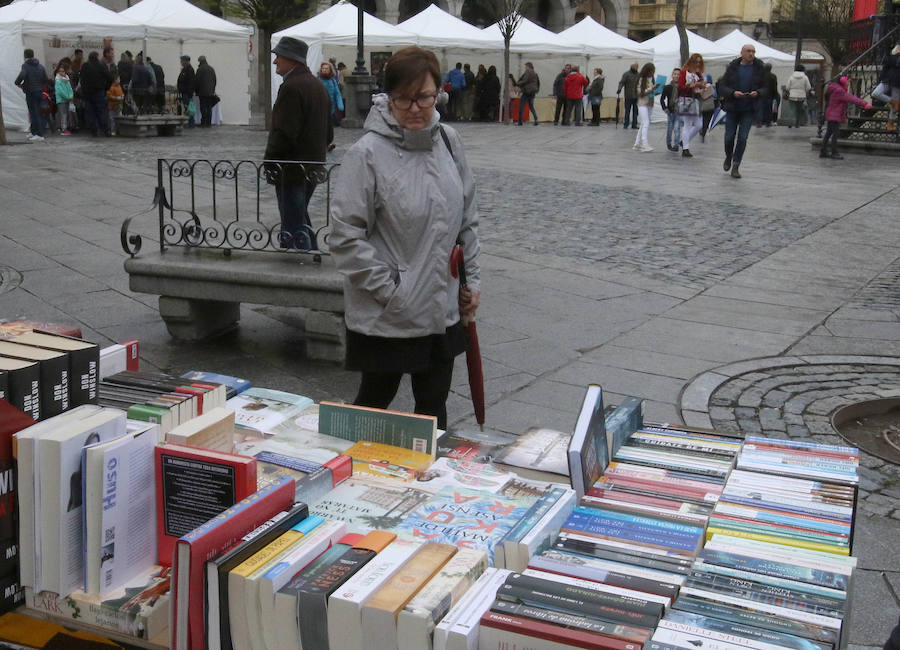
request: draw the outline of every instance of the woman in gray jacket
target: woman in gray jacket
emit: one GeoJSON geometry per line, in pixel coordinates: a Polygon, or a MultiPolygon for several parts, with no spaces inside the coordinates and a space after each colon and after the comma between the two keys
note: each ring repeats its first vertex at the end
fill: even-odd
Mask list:
{"type": "Polygon", "coordinates": [[[396,52],[385,66],[384,94],[377,95],[364,126],[365,133],[345,154],[340,169],[341,178],[331,207],[332,229],[328,242],[338,269],[344,276],[345,321],[348,329],[346,368],[363,373],[355,404],[386,409],[394,398],[403,374],[411,374],[416,413],[437,416],[439,428],[447,428],[446,401],[450,387],[454,357],[465,350],[466,339],[459,315],[474,315],[479,303],[479,249],[473,176],[465,160],[461,139],[452,128],[440,125],[435,106],[441,82],[439,65],[434,53],[413,46],[396,52]],[[450,253],[457,240],[463,246],[469,290],[462,291],[450,271],[450,253]]]}

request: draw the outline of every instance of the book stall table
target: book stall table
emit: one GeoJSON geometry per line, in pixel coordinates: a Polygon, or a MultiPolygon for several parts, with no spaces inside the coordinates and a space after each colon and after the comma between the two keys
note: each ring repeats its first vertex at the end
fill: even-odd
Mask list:
{"type": "Polygon", "coordinates": [[[144,639],[134,636],[117,632],[109,629],[74,620],[60,615],[55,615],[23,605],[18,611],[26,615],[60,625],[70,629],[76,629],[82,631],[89,632],[116,642],[126,644],[126,646],[139,648],[147,650],[169,650],[170,646],[167,632],[150,639],[144,639]]]}

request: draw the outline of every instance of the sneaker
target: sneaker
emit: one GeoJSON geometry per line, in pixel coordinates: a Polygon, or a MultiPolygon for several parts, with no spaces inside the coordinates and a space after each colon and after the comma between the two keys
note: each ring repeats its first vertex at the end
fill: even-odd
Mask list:
{"type": "Polygon", "coordinates": [[[682,149],[682,157],[687,158],[693,157],[689,149],[682,149]]]}
{"type": "Polygon", "coordinates": [[[642,146],[639,151],[646,153],[654,151],[654,148],[649,146],[642,146]]]}
{"type": "Polygon", "coordinates": [[[632,148],[632,149],[636,151],[640,149],[641,148],[639,144],[635,143],[632,148]]]}
{"type": "Polygon", "coordinates": [[[45,137],[37,135],[34,135],[28,138],[33,142],[36,142],[45,141],[45,137]]]}
{"type": "Polygon", "coordinates": [[[726,157],[723,163],[723,170],[727,172],[731,169],[732,162],[731,157],[726,157]]]}

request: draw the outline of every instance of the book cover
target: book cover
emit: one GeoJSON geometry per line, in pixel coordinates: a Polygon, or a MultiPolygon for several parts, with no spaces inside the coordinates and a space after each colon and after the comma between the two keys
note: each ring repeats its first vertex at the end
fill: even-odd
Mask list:
{"type": "Polygon", "coordinates": [[[555,501],[545,512],[543,507],[526,516],[510,533],[504,541],[507,568],[525,569],[531,557],[546,550],[558,535],[563,524],[577,502],[574,490],[561,486],[549,492],[551,502],[556,497],[555,501]],[[519,538],[523,530],[527,532],[519,538]]]}
{"type": "Polygon", "coordinates": [[[234,446],[235,420],[234,411],[224,407],[218,407],[207,410],[202,414],[169,430],[165,435],[166,442],[204,448],[227,453],[232,453],[234,446]]]}
{"type": "Polygon", "coordinates": [[[436,625],[488,567],[488,556],[482,549],[462,549],[458,551],[441,569],[406,605],[399,613],[397,619],[397,633],[399,650],[420,650],[431,646],[433,632],[436,625]]]}
{"type": "Polygon", "coordinates": [[[643,400],[637,397],[627,396],[620,403],[613,412],[608,415],[605,422],[609,446],[609,456],[612,457],[631,435],[643,426],[643,415],[644,409],[643,400]]]}
{"type": "Polygon", "coordinates": [[[83,516],[84,564],[84,592],[105,598],[113,591],[154,566],[157,558],[156,537],[156,491],[148,488],[154,484],[154,453],[157,437],[155,425],[148,425],[140,431],[133,431],[109,442],[92,445],[82,451],[84,510],[83,516]]]}
{"type": "Polygon", "coordinates": [[[222,384],[233,390],[235,394],[239,394],[252,387],[251,382],[245,379],[217,373],[202,371],[192,370],[181,375],[182,378],[197,381],[212,383],[222,384]]]}
{"type": "Polygon", "coordinates": [[[413,481],[428,468],[433,459],[431,455],[402,447],[362,440],[347,449],[344,453],[353,459],[353,469],[355,475],[366,475],[404,481],[413,481]]]}
{"type": "Polygon", "coordinates": [[[204,590],[206,597],[206,637],[209,650],[231,649],[229,616],[221,614],[228,611],[228,599],[227,576],[231,570],[288,530],[308,517],[308,506],[304,503],[296,503],[288,510],[281,511],[245,535],[234,545],[226,551],[206,562],[204,590]]]}
{"type": "Polygon", "coordinates": [[[29,361],[0,357],[0,369],[4,374],[7,386],[6,393],[6,400],[13,406],[23,412],[36,421],[41,420],[40,397],[40,369],[38,363],[29,361]]]}
{"type": "Polygon", "coordinates": [[[310,398],[285,392],[255,387],[243,391],[227,401],[227,407],[235,411],[235,420],[236,426],[264,433],[269,433],[278,425],[301,412],[313,403],[310,398]]]}
{"type": "Polygon", "coordinates": [[[13,574],[0,578],[0,614],[12,611],[19,607],[25,600],[25,593],[23,588],[20,584],[17,575],[13,574]]]}
{"type": "Polygon", "coordinates": [[[435,650],[447,650],[451,648],[477,648],[480,617],[489,609],[495,598],[496,591],[511,572],[507,570],[489,567],[460,600],[435,627],[433,638],[433,646],[435,650]]]}
{"type": "Polygon", "coordinates": [[[37,362],[40,370],[40,397],[42,418],[49,418],[71,408],[69,389],[69,363],[67,353],[14,343],[10,341],[0,341],[0,355],[9,358],[37,362]]]}
{"type": "Polygon", "coordinates": [[[36,330],[49,333],[53,333],[80,338],[82,335],[81,329],[75,324],[58,323],[21,319],[15,320],[5,320],[0,323],[0,339],[9,339],[22,334],[36,330]]]}
{"type": "Polygon", "coordinates": [[[676,611],[670,613],[664,620],[660,621],[660,628],[681,632],[756,650],[778,650],[782,648],[790,648],[794,650],[832,650],[830,644],[825,644],[783,633],[778,633],[763,629],[723,621],[713,618],[690,613],[676,611]]]}
{"type": "Polygon", "coordinates": [[[847,592],[839,590],[790,579],[771,576],[714,564],[708,563],[701,559],[697,559],[692,566],[692,570],[715,576],[735,578],[746,581],[752,581],[764,585],[768,585],[818,596],[844,603],[847,599],[847,592]]]}
{"type": "Polygon", "coordinates": [[[570,648],[583,648],[611,650],[641,650],[641,645],[575,628],[565,627],[533,619],[499,613],[494,611],[488,611],[481,618],[479,636],[479,649],[531,648],[538,647],[542,650],[564,650],[570,648]]]}
{"type": "Polygon", "coordinates": [[[780,606],[776,604],[757,601],[749,601],[739,597],[699,588],[686,586],[681,589],[683,595],[750,609],[761,612],[767,613],[776,617],[783,617],[805,622],[839,631],[842,625],[842,619],[834,617],[812,613],[780,606]]]}
{"type": "Polygon", "coordinates": [[[127,352],[126,367],[126,371],[139,372],[139,362],[140,364],[139,352],[140,348],[138,340],[131,340],[121,341],[120,344],[124,346],[127,352]]]}
{"type": "Polygon", "coordinates": [[[438,542],[455,545],[461,548],[484,548],[493,562],[494,548],[526,514],[535,502],[535,498],[523,498],[513,499],[471,490],[446,488],[429,499],[403,520],[396,528],[399,535],[431,542],[438,542]]]}
{"type": "Polygon", "coordinates": [[[69,371],[68,381],[70,405],[75,406],[91,403],[96,403],[98,396],[99,352],[99,345],[77,338],[56,334],[32,331],[13,338],[12,342],[63,352],[68,355],[69,371]]]}
{"type": "Polygon", "coordinates": [[[99,354],[98,378],[100,381],[109,376],[127,370],[127,351],[124,345],[118,344],[114,344],[100,349],[99,354]]]}
{"type": "Polygon", "coordinates": [[[420,489],[435,493],[446,487],[470,489],[487,492],[496,493],[503,489],[510,481],[514,479],[515,475],[490,464],[461,459],[447,456],[439,458],[417,476],[415,486],[420,489]]]}
{"type": "Polygon", "coordinates": [[[509,602],[502,600],[495,600],[491,607],[491,611],[510,616],[514,616],[541,621],[558,626],[582,630],[611,637],[638,644],[643,644],[650,639],[650,631],[646,629],[609,622],[599,619],[516,603],[509,602]]]}
{"type": "MultiPolygon", "coordinates": [[[[235,452],[243,455],[256,457],[258,461],[277,465],[305,474],[313,471],[328,461],[341,454],[349,444],[338,439],[329,439],[341,443],[329,447],[319,446],[312,440],[284,440],[277,435],[272,438],[262,438],[251,436],[244,436],[240,441],[235,443],[235,452]]],[[[318,434],[311,435],[326,438],[318,434]]]]}
{"type": "Polygon", "coordinates": [[[492,431],[468,430],[464,431],[448,431],[439,438],[437,444],[437,458],[445,457],[460,460],[479,463],[491,463],[506,446],[516,441],[518,437],[512,434],[492,431]]]}
{"type": "MultiPolygon", "coordinates": [[[[13,454],[13,435],[33,425],[35,421],[32,417],[12,405],[8,401],[0,399],[0,540],[15,540],[17,532],[16,464],[13,454]]],[[[0,563],[6,560],[9,553],[0,554],[0,563]]],[[[1,576],[9,571],[0,571],[1,576]]],[[[12,568],[19,566],[17,561],[12,568]]]]}
{"type": "Polygon", "coordinates": [[[569,483],[568,448],[571,438],[571,433],[541,428],[532,428],[500,452],[494,461],[510,468],[518,474],[528,478],[569,483]]]}
{"type": "Polygon", "coordinates": [[[175,541],[257,491],[257,481],[255,460],[247,457],[173,444],[157,446],[155,459],[157,516],[158,565],[171,566],[175,541]]]}
{"type": "Polygon", "coordinates": [[[179,539],[172,554],[174,583],[173,592],[173,624],[170,633],[170,647],[187,650],[200,650],[205,648],[205,637],[203,604],[204,600],[204,570],[206,562],[234,545],[239,539],[278,513],[290,507],[293,502],[294,488],[292,479],[285,479],[279,483],[254,492],[216,515],[179,539]]]}
{"type": "Polygon", "coordinates": [[[351,477],[332,490],[310,508],[311,512],[327,518],[347,522],[349,532],[367,533],[373,530],[394,530],[411,513],[431,498],[431,494],[405,483],[391,482],[365,477],[351,477]]]}
{"type": "Polygon", "coordinates": [[[324,401],[319,404],[318,431],[324,434],[357,442],[363,440],[405,448],[428,454],[431,459],[435,459],[437,426],[435,417],[324,401]]]}
{"type": "Polygon", "coordinates": [[[370,598],[365,601],[361,610],[361,625],[367,648],[374,650],[394,650],[398,647],[397,632],[397,616],[402,609],[416,594],[457,552],[457,547],[452,545],[429,542],[423,546],[420,552],[405,563],[395,575],[387,580],[370,598]]]}
{"type": "Polygon", "coordinates": [[[587,492],[601,476],[609,463],[609,453],[603,406],[602,388],[598,385],[592,383],[587,389],[567,451],[569,476],[571,484],[579,499],[587,492]]]}

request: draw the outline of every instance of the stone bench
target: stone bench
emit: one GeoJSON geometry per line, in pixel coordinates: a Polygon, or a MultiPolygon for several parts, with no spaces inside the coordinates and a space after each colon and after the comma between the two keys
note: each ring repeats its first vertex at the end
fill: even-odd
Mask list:
{"type": "Polygon", "coordinates": [[[116,118],[116,128],[118,136],[127,137],[170,136],[178,135],[182,132],[182,128],[188,119],[186,115],[166,114],[148,114],[121,116],[116,118]]]}
{"type": "Polygon", "coordinates": [[[309,257],[295,254],[247,251],[232,251],[227,256],[224,250],[175,247],[163,252],[149,252],[125,260],[131,291],[159,295],[159,311],[171,335],[177,339],[198,340],[218,335],[236,327],[240,317],[240,302],[288,307],[302,307],[308,310],[305,320],[306,354],[311,359],[343,362],[345,349],[344,305],[342,279],[329,256],[323,256],[318,264],[309,257]]]}

